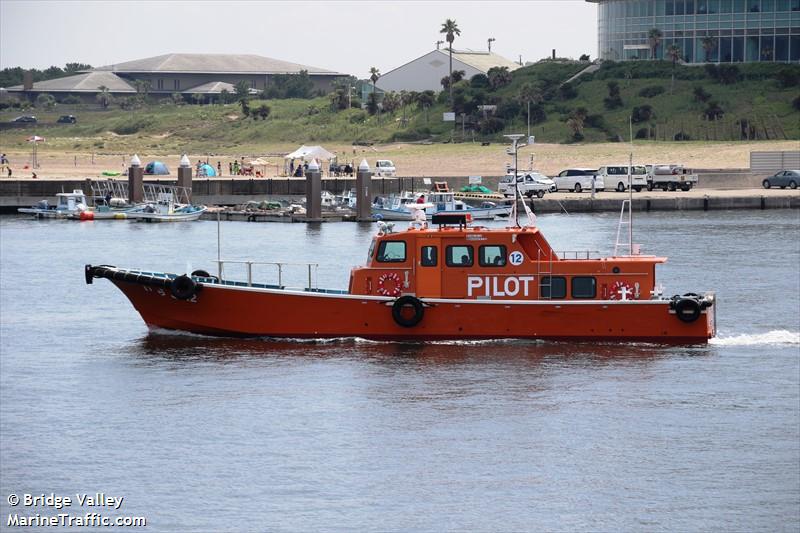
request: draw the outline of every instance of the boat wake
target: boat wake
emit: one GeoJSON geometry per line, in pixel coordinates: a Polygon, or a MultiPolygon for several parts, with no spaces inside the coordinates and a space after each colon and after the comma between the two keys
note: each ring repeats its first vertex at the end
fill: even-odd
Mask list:
{"type": "Polygon", "coordinates": [[[793,332],[785,330],[774,330],[766,333],[756,334],[745,334],[727,337],[717,337],[709,340],[709,344],[720,346],[740,346],[763,345],[800,345],[800,332],[793,332]]]}

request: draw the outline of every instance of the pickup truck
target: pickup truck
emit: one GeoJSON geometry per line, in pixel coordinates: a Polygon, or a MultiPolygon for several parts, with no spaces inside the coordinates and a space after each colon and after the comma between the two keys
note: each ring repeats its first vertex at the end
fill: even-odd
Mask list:
{"type": "Polygon", "coordinates": [[[647,171],[647,190],[651,191],[654,189],[659,188],[665,191],[674,191],[679,188],[683,191],[688,191],[698,183],[698,176],[680,165],[654,164],[652,165],[646,165],[647,171]]]}
{"type": "MultiPolygon", "coordinates": [[[[521,194],[530,198],[535,195],[539,198],[542,198],[546,192],[553,192],[557,189],[553,180],[537,172],[532,172],[528,171],[517,175],[517,179],[519,190],[521,194]]],[[[498,191],[501,195],[514,197],[515,193],[514,174],[510,174],[501,178],[498,187],[498,191]]]]}

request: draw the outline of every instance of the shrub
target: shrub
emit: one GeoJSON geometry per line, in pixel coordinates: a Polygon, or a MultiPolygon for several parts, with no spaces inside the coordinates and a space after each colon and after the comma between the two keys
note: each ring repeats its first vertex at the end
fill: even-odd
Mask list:
{"type": "Polygon", "coordinates": [[[54,97],[47,93],[40,93],[36,99],[36,107],[39,108],[51,109],[55,106],[56,102],[54,97]]]}
{"type": "Polygon", "coordinates": [[[789,68],[785,67],[778,71],[776,75],[776,79],[778,83],[781,88],[787,88],[796,87],[800,82],[800,73],[797,69],[789,68]]]}
{"type": "Polygon", "coordinates": [[[707,64],[705,67],[705,71],[708,76],[721,84],[733,84],[740,80],[742,76],[738,66],[734,65],[725,65],[707,64]]]}
{"type": "Polygon", "coordinates": [[[605,129],[606,125],[604,119],[604,117],[600,114],[593,114],[586,117],[584,122],[585,126],[598,129],[605,129]]]}
{"type": "Polygon", "coordinates": [[[81,98],[76,95],[71,94],[67,96],[61,101],[65,104],[74,105],[81,104],[81,98]]]}
{"type": "Polygon", "coordinates": [[[704,111],[704,117],[710,121],[714,121],[720,119],[724,116],[725,112],[718,103],[714,101],[710,101],[704,111]]]}
{"type": "Polygon", "coordinates": [[[642,88],[638,93],[640,97],[651,98],[659,95],[665,93],[665,88],[662,86],[650,86],[642,88]]]}
{"type": "Polygon", "coordinates": [[[641,106],[637,106],[633,108],[631,118],[633,123],[638,123],[650,121],[651,119],[655,117],[655,113],[653,109],[649,104],[646,104],[641,106]]]}
{"type": "Polygon", "coordinates": [[[484,74],[480,74],[480,73],[473,76],[470,80],[470,87],[477,89],[486,89],[490,87],[489,78],[484,74]]]}
{"type": "Polygon", "coordinates": [[[577,91],[571,83],[565,83],[559,87],[558,92],[559,97],[563,100],[569,100],[574,98],[578,95],[577,91]]]}
{"type": "Polygon", "coordinates": [[[798,96],[792,101],[792,105],[795,110],[800,111],[800,96],[798,96]]]}
{"type": "Polygon", "coordinates": [[[511,119],[519,115],[522,110],[521,104],[515,100],[504,100],[497,106],[496,115],[503,118],[507,119],[511,119]]]}
{"type": "Polygon", "coordinates": [[[636,131],[635,136],[636,139],[648,139],[649,137],[650,129],[648,128],[641,128],[636,131]]]}
{"type": "Polygon", "coordinates": [[[610,110],[622,107],[624,105],[620,93],[619,86],[618,82],[614,81],[610,81],[607,85],[608,85],[609,96],[604,99],[604,105],[606,109],[610,110]]]}
{"type": "Polygon", "coordinates": [[[583,54],[579,57],[579,61],[590,61],[590,55],[588,54],[583,54]]]}
{"type": "Polygon", "coordinates": [[[674,140],[677,141],[687,141],[691,140],[691,138],[688,134],[681,131],[674,135],[674,140]]]}
{"type": "Polygon", "coordinates": [[[127,135],[134,134],[153,125],[153,119],[141,117],[139,118],[130,119],[126,118],[112,128],[111,131],[119,135],[127,135]]]}
{"type": "Polygon", "coordinates": [[[352,124],[361,124],[365,122],[367,117],[366,112],[365,114],[363,111],[359,111],[354,113],[349,117],[349,122],[352,124]]]}
{"type": "Polygon", "coordinates": [[[477,128],[480,133],[485,134],[492,134],[497,133],[501,131],[505,128],[505,123],[502,119],[495,117],[488,117],[485,119],[481,119],[478,123],[477,128]]]}
{"type": "Polygon", "coordinates": [[[711,94],[706,91],[702,86],[696,86],[693,91],[695,101],[705,103],[711,98],[711,94]]]}

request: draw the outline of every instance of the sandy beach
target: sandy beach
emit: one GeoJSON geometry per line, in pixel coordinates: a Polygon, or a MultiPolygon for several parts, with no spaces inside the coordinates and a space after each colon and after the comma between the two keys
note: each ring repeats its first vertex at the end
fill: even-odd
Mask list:
{"type": "MultiPolygon", "coordinates": [[[[432,177],[481,175],[486,176],[498,176],[504,173],[506,164],[512,161],[502,144],[481,145],[476,143],[424,145],[400,144],[371,146],[325,145],[324,147],[338,156],[339,162],[352,161],[357,164],[364,158],[373,166],[376,159],[392,159],[398,170],[398,176],[432,177]]],[[[634,163],[680,163],[690,168],[707,169],[749,169],[750,151],[800,150],[800,141],[773,141],[767,142],[733,142],[635,143],[633,147],[634,163]]],[[[567,145],[559,144],[538,144],[522,148],[519,153],[519,169],[533,168],[548,175],[553,175],[568,167],[597,167],[601,165],[627,162],[632,145],[625,143],[567,145]]],[[[133,154],[81,153],[48,151],[46,144],[41,144],[38,156],[39,166],[35,171],[37,177],[50,179],[100,177],[104,171],[125,173],[133,154]]],[[[193,165],[199,160],[207,161],[216,168],[218,161],[223,169],[223,176],[229,176],[228,166],[233,160],[248,161],[260,157],[269,161],[269,165],[256,168],[268,177],[283,175],[284,161],[281,155],[293,150],[297,146],[277,145],[265,147],[260,153],[234,154],[187,154],[193,165]]],[[[15,179],[31,179],[34,171],[31,167],[31,152],[6,152],[15,179]]],[[[181,154],[138,153],[142,163],[156,160],[166,163],[174,177],[181,154]]],[[[8,176],[4,170],[1,179],[8,176]]]]}

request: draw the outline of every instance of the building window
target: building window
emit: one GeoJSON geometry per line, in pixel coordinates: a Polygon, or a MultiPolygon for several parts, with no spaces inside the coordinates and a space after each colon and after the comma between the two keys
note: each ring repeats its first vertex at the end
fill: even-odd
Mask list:
{"type": "Polygon", "coordinates": [[[485,245],[479,247],[479,264],[483,267],[501,267],[506,265],[506,248],[502,245],[485,245]]]}
{"type": "Polygon", "coordinates": [[[421,260],[420,265],[426,267],[432,267],[437,266],[438,260],[438,250],[436,246],[423,246],[421,249],[421,260]]]}
{"type": "Polygon", "coordinates": [[[177,79],[173,81],[173,86],[174,90],[179,91],[180,89],[180,80],[177,80],[177,79]]]}
{"type": "Polygon", "coordinates": [[[163,82],[164,80],[162,79],[158,79],[157,82],[157,89],[161,90],[165,87],[163,87],[164,83],[163,82]]]}
{"type": "Polygon", "coordinates": [[[540,280],[540,298],[558,299],[562,299],[566,297],[566,278],[562,277],[544,276],[540,280]]]}
{"type": "Polygon", "coordinates": [[[393,262],[401,263],[406,260],[406,245],[405,241],[382,241],[379,246],[377,258],[378,262],[393,262]]]}
{"type": "Polygon", "coordinates": [[[474,264],[473,247],[466,245],[454,245],[452,246],[448,246],[446,250],[446,263],[448,267],[470,267],[474,264]]]}
{"type": "Polygon", "coordinates": [[[596,278],[587,276],[585,277],[572,277],[572,288],[571,292],[572,298],[581,299],[591,299],[596,297],[596,278]]]}

